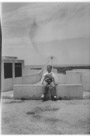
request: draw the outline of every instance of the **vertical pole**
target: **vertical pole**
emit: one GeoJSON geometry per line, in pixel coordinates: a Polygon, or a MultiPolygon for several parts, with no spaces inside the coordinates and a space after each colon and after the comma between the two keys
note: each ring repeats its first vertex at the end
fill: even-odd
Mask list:
{"type": "MultiPolygon", "coordinates": [[[[2,32],[1,25],[1,21],[0,23],[0,62],[2,61],[2,32]]],[[[2,63],[0,63],[0,91],[1,91],[1,79],[2,75],[1,71],[2,69],[1,70],[2,63]]],[[[1,98],[1,94],[0,96],[1,98]]]]}
{"type": "Polygon", "coordinates": [[[13,75],[12,80],[12,89],[15,83],[15,61],[13,59],[12,64],[12,74],[13,72],[12,77],[13,75]]]}
{"type": "Polygon", "coordinates": [[[53,69],[53,56],[50,57],[51,59],[52,71],[53,69]]]}
{"type": "MultiPolygon", "coordinates": [[[[50,57],[51,61],[52,70],[53,72],[53,56],[50,57]]],[[[51,99],[51,88],[49,86],[49,91],[50,101],[51,99]]]]}

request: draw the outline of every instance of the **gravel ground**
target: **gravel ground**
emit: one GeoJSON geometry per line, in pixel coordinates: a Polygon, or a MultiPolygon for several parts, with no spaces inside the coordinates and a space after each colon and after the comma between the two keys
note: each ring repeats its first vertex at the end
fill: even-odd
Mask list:
{"type": "Polygon", "coordinates": [[[1,124],[2,122],[2,126],[1,130],[2,134],[90,134],[90,99],[76,100],[59,100],[55,102],[50,100],[45,102],[43,102],[40,100],[23,100],[5,99],[3,97],[2,102],[2,119],[1,124]]]}

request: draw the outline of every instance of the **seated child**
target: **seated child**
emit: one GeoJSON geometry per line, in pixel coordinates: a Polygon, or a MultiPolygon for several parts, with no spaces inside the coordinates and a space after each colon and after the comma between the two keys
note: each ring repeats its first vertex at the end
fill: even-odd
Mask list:
{"type": "Polygon", "coordinates": [[[52,71],[52,66],[50,65],[47,66],[47,71],[44,75],[42,81],[43,87],[44,85],[44,90],[42,91],[44,91],[41,97],[44,101],[46,98],[47,93],[48,95],[48,91],[50,91],[51,97],[52,100],[56,100],[56,91],[55,80],[55,76],[53,72],[52,71]]]}

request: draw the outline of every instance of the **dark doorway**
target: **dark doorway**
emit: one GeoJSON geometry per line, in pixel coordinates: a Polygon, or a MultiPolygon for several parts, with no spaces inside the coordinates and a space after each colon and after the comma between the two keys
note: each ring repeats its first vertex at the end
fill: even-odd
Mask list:
{"type": "Polygon", "coordinates": [[[22,75],[22,64],[20,63],[15,63],[15,77],[21,77],[22,75]]]}
{"type": "Polygon", "coordinates": [[[12,63],[4,63],[4,78],[12,78],[13,77],[12,74],[13,76],[12,67],[12,63]]]}

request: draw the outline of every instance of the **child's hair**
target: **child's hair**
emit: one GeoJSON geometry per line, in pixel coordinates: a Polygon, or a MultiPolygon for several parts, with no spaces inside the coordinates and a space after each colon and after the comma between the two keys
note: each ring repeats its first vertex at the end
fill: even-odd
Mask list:
{"type": "Polygon", "coordinates": [[[52,66],[51,65],[47,65],[48,68],[49,66],[52,70],[52,66]]]}

